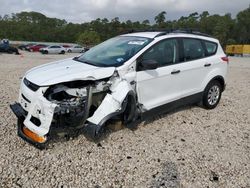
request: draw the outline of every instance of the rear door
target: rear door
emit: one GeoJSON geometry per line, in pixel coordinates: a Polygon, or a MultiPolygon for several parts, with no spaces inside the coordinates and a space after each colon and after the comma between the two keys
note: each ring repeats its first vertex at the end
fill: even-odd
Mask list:
{"type": "Polygon", "coordinates": [[[181,97],[184,97],[201,92],[202,90],[202,85],[203,81],[208,73],[212,64],[213,63],[209,61],[209,58],[206,58],[206,52],[202,40],[194,38],[182,38],[182,45],[181,45],[183,50],[181,50],[182,54],[181,55],[181,59],[182,63],[180,75],[181,79],[181,97]]]}
{"type": "Polygon", "coordinates": [[[50,46],[49,49],[49,53],[55,53],[56,47],[57,46],[50,46]]]}
{"type": "Polygon", "coordinates": [[[54,51],[55,49],[55,53],[61,53],[62,49],[61,46],[55,46],[54,51]]]}

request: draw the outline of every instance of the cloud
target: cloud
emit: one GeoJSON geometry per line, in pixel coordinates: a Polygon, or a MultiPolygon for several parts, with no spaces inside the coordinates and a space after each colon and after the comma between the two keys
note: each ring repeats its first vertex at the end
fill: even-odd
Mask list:
{"type": "Polygon", "coordinates": [[[248,7],[249,5],[249,0],[231,0],[229,3],[228,0],[154,0],[143,0],[145,1],[137,0],[87,0],[89,1],[81,0],[66,1],[56,0],[51,1],[37,0],[0,0],[0,15],[15,13],[23,11],[35,11],[40,12],[50,17],[55,17],[72,22],[80,22],[78,23],[89,21],[98,18],[105,18],[111,19],[115,17],[119,17],[121,21],[130,19],[134,21],[148,19],[152,21],[157,14],[162,11],[167,11],[167,19],[177,19],[182,16],[185,16],[193,12],[197,12],[208,11],[212,14],[221,14],[230,13],[234,16],[240,11],[248,7]]]}

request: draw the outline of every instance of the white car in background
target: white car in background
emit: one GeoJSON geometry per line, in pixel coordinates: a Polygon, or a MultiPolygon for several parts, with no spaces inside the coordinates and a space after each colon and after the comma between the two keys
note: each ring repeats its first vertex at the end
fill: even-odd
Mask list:
{"type": "Polygon", "coordinates": [[[39,51],[43,54],[65,54],[66,50],[64,47],[57,45],[52,45],[45,48],[41,48],[39,51]]]}
{"type": "Polygon", "coordinates": [[[67,52],[72,53],[70,52],[77,53],[81,53],[85,52],[85,48],[79,45],[75,45],[73,46],[68,48],[67,51],[67,52]]]}

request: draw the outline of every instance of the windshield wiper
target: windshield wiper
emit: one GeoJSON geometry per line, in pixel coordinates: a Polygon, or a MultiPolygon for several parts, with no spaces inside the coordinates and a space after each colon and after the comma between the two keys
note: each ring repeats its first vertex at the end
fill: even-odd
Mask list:
{"type": "Polygon", "coordinates": [[[97,66],[97,67],[99,66],[93,63],[87,62],[89,61],[83,60],[83,61],[78,58],[80,57],[74,57],[73,60],[83,63],[88,64],[93,66],[97,66]]]}

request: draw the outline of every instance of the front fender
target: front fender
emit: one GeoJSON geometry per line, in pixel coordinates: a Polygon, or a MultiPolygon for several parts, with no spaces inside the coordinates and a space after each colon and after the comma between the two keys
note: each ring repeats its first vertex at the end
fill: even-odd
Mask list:
{"type": "Polygon", "coordinates": [[[107,94],[101,104],[91,117],[88,118],[87,121],[93,124],[98,125],[103,125],[106,121],[112,117],[121,113],[125,110],[123,107],[123,102],[128,94],[130,92],[134,92],[131,86],[126,80],[123,80],[117,84],[113,87],[111,89],[111,94],[107,94]]]}

